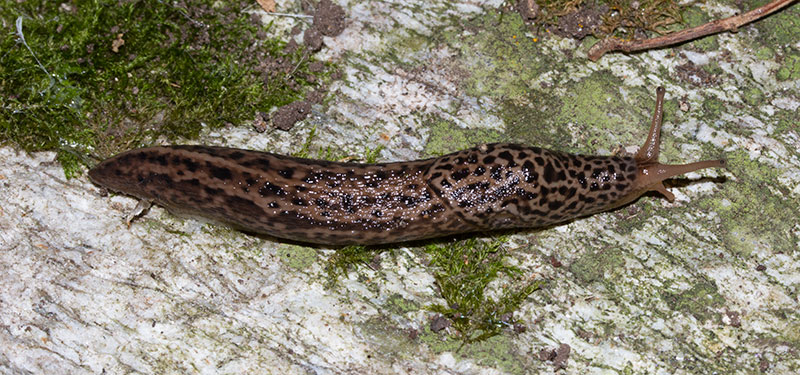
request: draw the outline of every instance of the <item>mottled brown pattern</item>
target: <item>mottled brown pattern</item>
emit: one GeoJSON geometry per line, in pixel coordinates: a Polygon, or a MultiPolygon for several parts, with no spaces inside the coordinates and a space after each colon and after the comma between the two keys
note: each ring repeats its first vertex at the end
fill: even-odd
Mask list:
{"type": "Polygon", "coordinates": [[[89,172],[90,178],[99,185],[159,204],[176,212],[207,217],[247,230],[296,241],[334,245],[391,243],[486,230],[547,226],[612,208],[631,201],[651,189],[673,198],[660,182],[665,178],[702,168],[725,166],[723,160],[706,161],[683,165],[664,165],[657,162],[663,93],[660,89],[656,112],[648,139],[635,157],[580,156],[513,144],[488,144],[432,159],[407,162],[368,165],[303,159],[260,152],[227,148],[198,146],[153,147],[126,152],[103,162],[89,172]]]}
{"type": "Polygon", "coordinates": [[[549,225],[600,210],[630,190],[635,168],[633,159],[576,156],[510,144],[489,144],[433,159],[410,162],[366,165],[308,160],[246,150],[199,146],[155,147],[130,151],[109,159],[90,171],[92,180],[103,186],[150,201],[184,214],[198,215],[229,223],[243,229],[297,241],[331,244],[370,244],[411,240],[473,231],[549,225]]]}

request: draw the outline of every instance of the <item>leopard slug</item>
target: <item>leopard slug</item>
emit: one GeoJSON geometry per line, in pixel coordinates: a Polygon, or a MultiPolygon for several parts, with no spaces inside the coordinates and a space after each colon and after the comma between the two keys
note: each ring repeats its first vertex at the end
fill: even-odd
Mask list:
{"type": "Polygon", "coordinates": [[[634,156],[583,156],[512,144],[487,144],[435,158],[406,162],[363,164],[312,160],[239,149],[201,146],[175,146],[143,148],[122,153],[104,161],[89,171],[89,177],[98,185],[164,206],[171,211],[201,216],[226,223],[243,230],[295,241],[330,245],[394,243],[477,231],[548,226],[624,205],[648,191],[658,191],[672,201],[675,197],[663,186],[663,180],[698,169],[725,166],[725,160],[709,160],[681,165],[666,165],[658,162],[664,91],[658,87],[656,107],[646,142],[634,156]]]}

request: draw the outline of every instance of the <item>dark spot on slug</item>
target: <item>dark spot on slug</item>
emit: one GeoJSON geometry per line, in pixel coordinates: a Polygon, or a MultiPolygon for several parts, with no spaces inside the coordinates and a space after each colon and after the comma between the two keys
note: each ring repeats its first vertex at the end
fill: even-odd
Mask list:
{"type": "Polygon", "coordinates": [[[401,199],[403,203],[404,204],[408,207],[414,207],[417,203],[415,198],[408,196],[402,196],[401,199]]]}
{"type": "Polygon", "coordinates": [[[166,166],[168,163],[166,156],[167,155],[161,154],[155,158],[155,161],[159,164],[163,166],[166,166]]]}
{"type": "Polygon", "coordinates": [[[210,170],[212,176],[220,180],[230,180],[232,177],[232,173],[230,169],[223,167],[214,167],[212,166],[210,170]]]}
{"type": "Polygon", "coordinates": [[[545,167],[543,176],[546,183],[551,183],[554,181],[555,175],[555,170],[553,167],[552,163],[547,163],[545,167]]]}
{"type": "Polygon", "coordinates": [[[221,189],[214,188],[207,186],[203,188],[205,189],[204,190],[207,194],[212,196],[221,195],[225,192],[223,191],[225,190],[221,189]]]}
{"type": "Polygon", "coordinates": [[[189,158],[185,158],[181,161],[186,167],[187,170],[191,172],[196,172],[199,167],[199,164],[189,158]]]}
{"type": "Polygon", "coordinates": [[[507,161],[507,167],[510,168],[516,167],[518,165],[515,161],[514,156],[508,151],[503,151],[498,154],[499,157],[507,161]]]}
{"type": "Polygon", "coordinates": [[[287,194],[285,190],[278,186],[267,181],[258,191],[262,196],[267,196],[271,194],[279,196],[284,196],[287,194]]]}
{"type": "Polygon", "coordinates": [[[464,169],[459,170],[451,174],[451,178],[455,181],[459,181],[465,177],[470,174],[470,170],[468,168],[464,168],[464,169]]]}
{"type": "Polygon", "coordinates": [[[353,198],[351,194],[343,194],[341,198],[341,206],[343,210],[349,213],[354,213],[355,211],[352,200],[353,198]]]}
{"type": "Polygon", "coordinates": [[[283,177],[287,179],[291,179],[294,173],[294,170],[290,168],[286,168],[286,169],[279,170],[278,173],[279,174],[283,177]]]}
{"type": "Polygon", "coordinates": [[[232,195],[228,195],[224,198],[228,209],[239,214],[245,215],[249,217],[258,217],[264,214],[264,211],[250,200],[238,196],[232,195]]]}
{"type": "Polygon", "coordinates": [[[498,166],[497,166],[490,168],[490,174],[491,178],[498,181],[502,179],[502,167],[498,166]]]}

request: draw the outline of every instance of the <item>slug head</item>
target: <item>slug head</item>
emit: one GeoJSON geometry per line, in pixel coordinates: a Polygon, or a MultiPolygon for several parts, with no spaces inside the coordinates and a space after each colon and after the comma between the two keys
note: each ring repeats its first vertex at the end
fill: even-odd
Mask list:
{"type": "Polygon", "coordinates": [[[635,161],[638,169],[637,176],[634,182],[632,191],[621,199],[616,206],[620,206],[632,201],[648,191],[657,191],[665,196],[671,203],[674,199],[674,195],[665,188],[663,181],[672,177],[701,169],[726,167],[725,159],[699,161],[694,163],[674,165],[662,164],[658,161],[660,149],[660,135],[663,117],[663,105],[665,91],[663,87],[658,87],[656,105],[648,137],[643,145],[634,156],[635,161]]]}

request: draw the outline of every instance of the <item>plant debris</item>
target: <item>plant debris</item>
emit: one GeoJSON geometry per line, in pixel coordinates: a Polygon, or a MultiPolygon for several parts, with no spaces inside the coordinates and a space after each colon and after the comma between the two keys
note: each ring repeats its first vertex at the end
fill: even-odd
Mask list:
{"type": "Polygon", "coordinates": [[[148,145],[160,138],[170,140],[195,138],[205,129],[247,124],[255,114],[302,100],[307,94],[319,91],[332,76],[330,64],[318,62],[303,48],[290,48],[281,35],[268,37],[269,26],[262,23],[260,16],[241,11],[252,6],[252,1],[242,0],[221,3],[213,0],[183,0],[166,2],[155,0],[76,0],[63,3],[41,0],[0,2],[0,19],[9,20],[0,39],[0,97],[5,98],[0,111],[0,142],[12,143],[27,151],[55,150],[68,178],[83,171],[82,165],[93,164],[90,157],[103,158],[127,149],[148,145]],[[308,68],[315,63],[314,73],[308,68]]]}
{"type": "Polygon", "coordinates": [[[601,39],[608,36],[613,36],[629,39],[639,36],[645,35],[645,31],[662,32],[671,25],[681,22],[680,11],[684,8],[674,0],[519,0],[516,9],[534,31],[539,32],[543,29],[554,34],[579,40],[591,35],[601,39]]]}
{"type": "Polygon", "coordinates": [[[542,361],[552,361],[555,370],[557,371],[566,368],[569,357],[571,351],[571,347],[567,344],[562,343],[558,348],[554,349],[542,349],[538,354],[538,358],[542,361]]]}
{"type": "Polygon", "coordinates": [[[280,107],[272,116],[272,123],[274,127],[283,130],[288,130],[292,128],[294,124],[305,119],[311,113],[311,104],[307,101],[302,100],[280,107]]]}
{"type": "Polygon", "coordinates": [[[589,57],[592,61],[596,61],[606,53],[613,51],[631,52],[659,48],[677,44],[726,31],[736,32],[739,27],[767,16],[794,3],[797,0],[775,0],[770,3],[743,14],[707,23],[699,26],[644,40],[626,40],[610,36],[591,47],[589,51],[589,57]]]}

